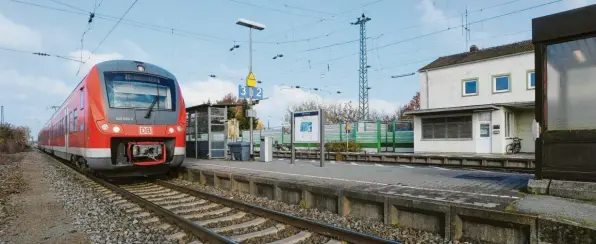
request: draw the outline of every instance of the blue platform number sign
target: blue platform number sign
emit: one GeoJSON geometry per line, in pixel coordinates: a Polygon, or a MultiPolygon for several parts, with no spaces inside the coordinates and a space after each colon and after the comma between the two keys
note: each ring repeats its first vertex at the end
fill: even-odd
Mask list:
{"type": "Polygon", "coordinates": [[[253,99],[258,100],[262,100],[263,98],[263,88],[251,87],[240,85],[238,85],[238,97],[244,99],[249,99],[250,94],[249,93],[252,88],[253,94],[253,99]]]}
{"type": "Polygon", "coordinates": [[[238,85],[238,97],[241,98],[247,99],[249,96],[249,90],[247,89],[251,89],[249,87],[241,85],[238,85]]]}
{"type": "Polygon", "coordinates": [[[264,99],[263,98],[263,88],[261,88],[253,87],[253,99],[260,100],[264,99]]]}

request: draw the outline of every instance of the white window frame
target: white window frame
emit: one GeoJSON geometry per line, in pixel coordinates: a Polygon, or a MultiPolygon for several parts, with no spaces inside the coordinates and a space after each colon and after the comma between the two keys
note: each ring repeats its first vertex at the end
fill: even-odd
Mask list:
{"type": "Polygon", "coordinates": [[[505,127],[504,125],[505,132],[505,136],[506,138],[510,138],[515,137],[515,130],[514,132],[515,125],[515,118],[514,113],[510,112],[505,112],[504,114],[505,122],[504,120],[505,127]]]}
{"type": "Polygon", "coordinates": [[[474,96],[479,94],[479,86],[478,78],[469,78],[471,79],[466,79],[462,80],[462,96],[474,96]],[[466,93],[466,83],[468,83],[469,82],[475,82],[476,84],[476,92],[474,93],[466,93]]]}
{"type": "Polygon", "coordinates": [[[493,75],[492,78],[492,87],[493,93],[503,93],[510,92],[512,83],[511,80],[511,75],[509,74],[502,74],[500,75],[493,75]],[[507,77],[508,81],[508,86],[506,90],[497,90],[497,83],[496,85],[497,78],[501,78],[503,77],[507,77]]]}
{"type": "MultiPolygon", "coordinates": [[[[534,79],[535,77],[535,70],[528,70],[526,73],[526,82],[527,88],[528,90],[535,89],[535,83],[534,86],[531,86],[531,76],[529,75],[534,74],[534,79]]],[[[536,84],[536,81],[535,82],[536,84]]]]}

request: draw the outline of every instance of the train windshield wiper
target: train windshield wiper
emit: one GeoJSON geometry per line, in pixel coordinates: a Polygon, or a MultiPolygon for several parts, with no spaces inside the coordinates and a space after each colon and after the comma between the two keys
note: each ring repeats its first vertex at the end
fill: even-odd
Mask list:
{"type": "Polygon", "coordinates": [[[151,105],[150,105],[146,114],[144,117],[148,119],[149,118],[150,118],[152,110],[153,110],[153,108],[157,102],[159,98],[159,96],[156,96],[154,100],[151,105]]]}

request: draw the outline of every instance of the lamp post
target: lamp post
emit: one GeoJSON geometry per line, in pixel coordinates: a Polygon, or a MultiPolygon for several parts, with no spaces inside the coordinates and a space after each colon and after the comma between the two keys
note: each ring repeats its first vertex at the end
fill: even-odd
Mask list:
{"type": "MultiPolygon", "coordinates": [[[[252,29],[260,30],[258,31],[264,30],[265,26],[261,24],[251,21],[243,19],[238,19],[237,23],[236,24],[241,26],[248,27],[249,29],[249,72],[252,72],[252,29]]],[[[253,115],[252,113],[249,119],[250,127],[249,126],[250,132],[250,146],[249,148],[251,156],[253,153],[253,115]]],[[[252,105],[253,89],[249,89],[249,110],[252,110],[252,105]]]]}

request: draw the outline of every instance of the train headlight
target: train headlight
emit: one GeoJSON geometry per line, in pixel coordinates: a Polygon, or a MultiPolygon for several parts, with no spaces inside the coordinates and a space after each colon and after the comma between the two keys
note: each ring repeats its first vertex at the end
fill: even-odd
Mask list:
{"type": "Polygon", "coordinates": [[[114,126],[112,129],[114,133],[119,133],[121,130],[122,129],[118,126],[114,126]]]}
{"type": "Polygon", "coordinates": [[[107,131],[109,128],[108,124],[102,124],[101,127],[102,130],[107,131]]]}
{"type": "Polygon", "coordinates": [[[183,131],[182,130],[182,127],[181,126],[177,126],[178,133],[179,132],[183,131]]]}
{"type": "Polygon", "coordinates": [[[170,127],[169,129],[168,127],[168,132],[170,133],[174,133],[175,132],[174,128],[170,127]]]}

